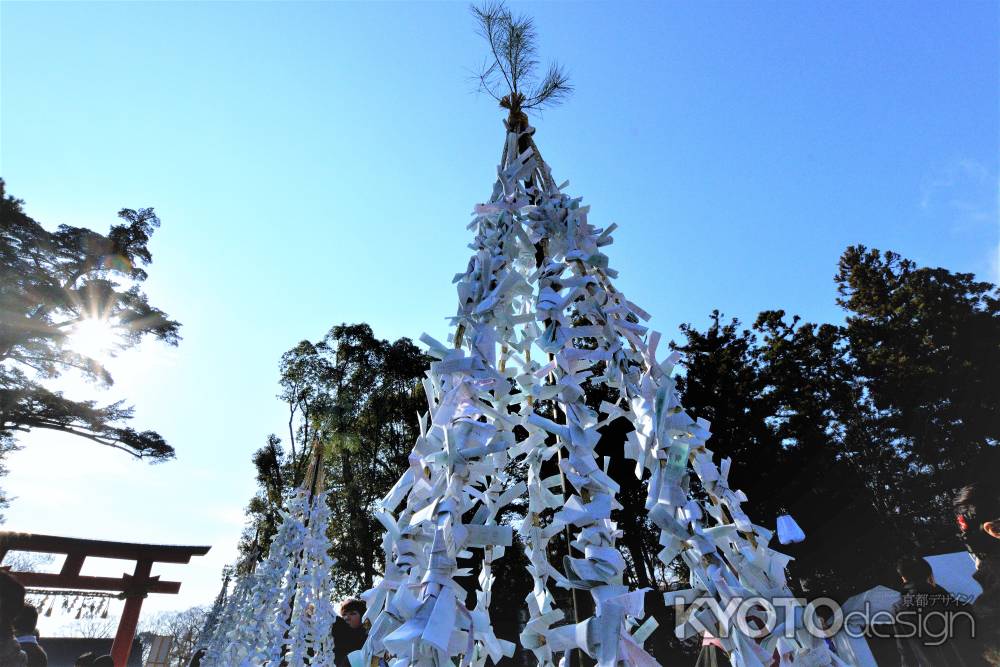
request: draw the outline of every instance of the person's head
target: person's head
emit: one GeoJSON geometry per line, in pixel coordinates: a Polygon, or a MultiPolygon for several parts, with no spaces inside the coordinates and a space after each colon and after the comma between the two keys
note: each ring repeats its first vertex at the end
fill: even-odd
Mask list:
{"type": "Polygon", "coordinates": [[[921,586],[926,584],[934,586],[935,584],[932,568],[929,563],[923,558],[911,557],[904,557],[897,561],[896,570],[904,584],[911,584],[921,586]]]}
{"type": "Polygon", "coordinates": [[[354,598],[350,598],[342,602],[340,607],[341,615],[352,629],[357,629],[361,627],[362,623],[362,618],[366,610],[366,603],[362,600],[354,598]]]}
{"type": "MultiPolygon", "coordinates": [[[[961,536],[968,549],[980,558],[992,556],[996,557],[1000,556],[1000,484],[997,480],[986,477],[970,484],[961,489],[953,502],[953,506],[961,536]]],[[[989,470],[995,475],[1000,474],[993,470],[989,470]]]]}
{"type": "Polygon", "coordinates": [[[75,661],[74,667],[93,667],[96,657],[93,652],[88,651],[78,656],[75,661]]]}
{"type": "Polygon", "coordinates": [[[96,658],[92,664],[92,667],[114,667],[114,661],[111,655],[106,654],[100,656],[96,658]]]}
{"type": "Polygon", "coordinates": [[[37,625],[38,613],[37,609],[32,604],[24,603],[22,609],[15,617],[13,623],[14,632],[18,636],[22,636],[34,634],[37,625]]]}

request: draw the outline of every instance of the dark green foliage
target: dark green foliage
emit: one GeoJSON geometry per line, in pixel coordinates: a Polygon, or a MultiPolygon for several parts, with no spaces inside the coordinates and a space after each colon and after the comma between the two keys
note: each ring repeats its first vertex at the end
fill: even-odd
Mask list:
{"type": "Polygon", "coordinates": [[[289,450],[285,452],[274,434],[253,457],[260,489],[247,508],[250,520],[240,547],[243,570],[264,554],[277,528],[278,514],[285,494],[302,483],[311,446],[318,440],[326,444],[326,486],[330,491],[332,556],[339,562],[334,574],[338,596],[354,595],[371,586],[382,571],[381,526],[374,517],[375,505],[408,467],[408,455],[417,436],[417,413],[427,408],[419,382],[430,361],[406,338],[391,342],[376,338],[367,324],[334,326],[321,342],[303,341],[283,355],[280,364],[282,392],[278,395],[289,407],[289,450]]]}
{"type": "Polygon", "coordinates": [[[13,448],[15,433],[45,428],[69,433],[143,457],[159,460],[171,458],[175,452],[156,431],[138,431],[127,425],[133,410],[120,402],[105,406],[89,400],[74,401],[44,385],[70,369],[95,382],[110,386],[112,378],[101,362],[73,349],[73,328],[88,320],[103,320],[112,324],[118,339],[115,347],[120,350],[136,345],[147,335],[175,346],[180,325],[150,303],[138,285],[148,277],[144,268],[153,260],[147,244],[159,221],[152,209],[123,209],[117,214],[122,221],[103,235],[85,228],[61,225],[52,233],[24,213],[23,202],[5,193],[4,183],[0,179],[0,449],[13,448]]]}
{"type": "Polygon", "coordinates": [[[969,462],[1000,440],[1000,307],[995,286],[941,269],[922,269],[897,255],[853,247],[844,252],[836,279],[847,317],[845,326],[803,323],[779,310],[760,313],[752,329],[741,329],[737,319],[725,323],[717,311],[704,333],[688,325],[682,327],[686,372],[678,381],[688,411],[713,421],[710,447],[721,457],[733,457],[732,486],[747,491],[749,516],[762,525],[773,526],[777,514],[790,511],[807,533],[807,542],[782,548],[798,559],[791,565],[796,585],[814,594],[850,595],[876,583],[896,583],[890,565],[898,555],[935,553],[959,549],[947,509],[950,496],[969,476],[969,462]]]}
{"type": "Polygon", "coordinates": [[[993,284],[976,281],[972,274],[952,273],[942,268],[922,268],[892,252],[881,253],[860,246],[849,248],[841,258],[837,277],[840,305],[849,311],[846,330],[859,380],[885,429],[885,434],[911,467],[912,473],[926,485],[926,493],[939,493],[962,483],[964,464],[980,453],[986,444],[996,444],[1000,433],[1000,293],[993,284]]]}

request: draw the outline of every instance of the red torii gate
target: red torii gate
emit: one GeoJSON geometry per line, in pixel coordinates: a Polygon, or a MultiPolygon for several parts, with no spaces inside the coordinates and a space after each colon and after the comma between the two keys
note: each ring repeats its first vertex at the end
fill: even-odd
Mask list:
{"type": "Polygon", "coordinates": [[[9,550],[66,555],[65,560],[59,573],[10,572],[25,587],[118,592],[126,601],[114,640],[111,653],[116,667],[126,667],[137,627],[142,601],[150,593],[175,594],[179,592],[181,582],[161,581],[158,576],[151,576],[152,565],[157,562],[187,564],[192,556],[205,555],[211,548],[207,546],[154,545],[63,537],[0,530],[0,562],[9,550]],[[132,575],[125,573],[120,578],[85,576],[79,574],[87,556],[137,561],[132,575]]]}

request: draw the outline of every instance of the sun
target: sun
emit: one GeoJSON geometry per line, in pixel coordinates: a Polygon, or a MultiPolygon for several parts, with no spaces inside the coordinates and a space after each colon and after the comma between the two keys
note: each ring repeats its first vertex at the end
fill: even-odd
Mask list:
{"type": "Polygon", "coordinates": [[[85,318],[74,325],[68,339],[68,345],[73,351],[96,361],[105,361],[111,357],[119,336],[115,323],[108,319],[100,318],[85,318]]]}

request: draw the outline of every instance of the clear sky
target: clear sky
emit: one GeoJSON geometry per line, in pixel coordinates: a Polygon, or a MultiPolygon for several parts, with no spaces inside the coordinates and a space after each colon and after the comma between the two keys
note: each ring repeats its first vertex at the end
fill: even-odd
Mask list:
{"type": "MultiPolygon", "coordinates": [[[[69,382],[66,390],[107,400],[123,397],[136,405],[136,426],[159,429],[177,449],[176,461],[152,467],[82,441],[38,433],[26,437],[1,484],[17,497],[7,514],[7,529],[135,541],[213,545],[210,554],[191,566],[159,569],[184,581],[181,596],[150,599],[149,610],[208,603],[217,591],[219,567],[233,558],[247,500],[255,489],[250,456],[270,432],[283,433],[287,416],[275,398],[278,356],[303,338],[317,339],[334,323],[367,321],[381,337],[446,336],[445,320],[456,308],[451,278],[467,264],[470,210],[489,195],[502,143],[501,111],[468,78],[485,53],[465,3],[113,2],[3,2],[0,6],[1,175],[31,215],[48,226],[64,223],[106,230],[120,207],[155,207],[163,223],[150,244],[155,258],[146,287],[152,301],[184,324],[179,349],[150,345],[111,364],[118,383],[107,393],[69,382]]],[[[683,321],[703,326],[713,307],[748,321],[764,308],[783,308],[811,320],[838,321],[832,277],[844,247],[857,243],[898,252],[919,262],[998,280],[998,4],[994,2],[785,2],[701,3],[515,3],[537,19],[544,61],[554,55],[568,67],[577,91],[568,103],[535,119],[537,143],[557,178],[592,205],[592,222],[620,224],[610,255],[623,292],[654,315],[653,325],[673,337],[683,321]]]]}

